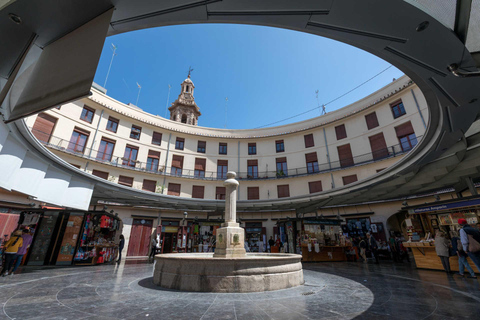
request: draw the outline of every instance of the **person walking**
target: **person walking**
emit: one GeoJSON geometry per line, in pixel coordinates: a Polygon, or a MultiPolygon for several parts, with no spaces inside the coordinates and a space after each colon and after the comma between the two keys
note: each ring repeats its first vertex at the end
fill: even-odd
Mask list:
{"type": "Polygon", "coordinates": [[[30,234],[30,232],[27,228],[22,231],[22,236],[23,242],[22,246],[19,249],[15,257],[15,260],[14,267],[11,273],[13,275],[16,271],[20,265],[24,256],[26,253],[32,242],[33,238],[30,234]]]}
{"type": "Polygon", "coordinates": [[[392,256],[394,262],[399,262],[400,260],[400,256],[396,241],[394,237],[395,236],[391,236],[389,240],[389,245],[392,256]]]}
{"type": "Polygon", "coordinates": [[[118,251],[119,253],[118,258],[116,262],[119,263],[121,262],[122,253],[123,247],[124,249],[125,240],[123,235],[122,233],[119,237],[120,239],[118,251]]]}
{"type": "Polygon", "coordinates": [[[480,231],[468,225],[466,219],[460,218],[462,219],[458,219],[458,223],[461,227],[460,232],[460,237],[463,249],[467,254],[480,272],[480,247],[474,251],[475,245],[480,245],[480,231]],[[470,241],[469,237],[470,238],[474,241],[470,241]]]}
{"type": "Polygon", "coordinates": [[[375,258],[375,263],[378,264],[379,264],[378,253],[378,245],[374,237],[369,233],[367,233],[367,240],[368,246],[375,258]]]}
{"type": "Polygon", "coordinates": [[[151,240],[151,251],[149,256],[149,260],[150,258],[154,259],[156,252],[157,240],[155,235],[154,235],[151,240]]]}
{"type": "Polygon", "coordinates": [[[435,240],[435,249],[437,254],[440,258],[444,269],[447,273],[451,273],[450,265],[449,260],[449,242],[447,238],[446,240],[445,233],[439,230],[437,230],[435,240]]]}
{"type": "Polygon", "coordinates": [[[460,239],[458,235],[455,231],[451,231],[452,240],[451,238],[453,253],[457,254],[459,263],[459,272],[454,274],[464,276],[464,272],[465,268],[467,269],[470,274],[469,278],[476,278],[475,273],[469,264],[467,260],[468,255],[467,255],[463,249],[463,247],[460,239]]]}
{"type": "Polygon", "coordinates": [[[360,255],[362,258],[364,263],[367,263],[366,251],[367,249],[367,242],[361,237],[359,237],[359,241],[360,255]]]}
{"type": "Polygon", "coordinates": [[[23,244],[22,231],[18,230],[14,232],[12,236],[5,245],[4,249],[5,261],[5,266],[3,272],[3,276],[8,276],[9,272],[12,267],[15,260],[15,257],[18,252],[18,251],[23,244]]]}
{"type": "Polygon", "coordinates": [[[271,248],[275,246],[275,241],[274,241],[272,236],[271,236],[268,242],[270,249],[270,252],[272,252],[271,250],[272,250],[271,248]]]}

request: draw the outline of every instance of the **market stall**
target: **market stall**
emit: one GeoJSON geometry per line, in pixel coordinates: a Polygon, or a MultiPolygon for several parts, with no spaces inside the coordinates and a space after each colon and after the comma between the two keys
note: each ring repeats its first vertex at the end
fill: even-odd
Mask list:
{"type": "Polygon", "coordinates": [[[302,260],[306,262],[329,261],[347,261],[346,250],[352,245],[344,236],[340,226],[341,220],[333,219],[310,219],[306,220],[302,219],[302,231],[300,232],[302,260]]]}

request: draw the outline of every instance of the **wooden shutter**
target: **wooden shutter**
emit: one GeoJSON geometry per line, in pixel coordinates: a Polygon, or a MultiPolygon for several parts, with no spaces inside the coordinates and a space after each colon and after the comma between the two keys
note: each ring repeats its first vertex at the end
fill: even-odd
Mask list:
{"type": "Polygon", "coordinates": [[[204,186],[193,186],[192,191],[192,198],[204,199],[204,186]]]}
{"type": "MultiPolygon", "coordinates": [[[[282,157],[280,158],[276,158],[276,163],[283,163],[287,162],[287,158],[286,157],[282,157]]],[[[316,158],[316,154],[315,152],[315,156],[316,158]]]]}
{"type": "Polygon", "coordinates": [[[216,199],[219,200],[225,199],[226,189],[225,187],[216,187],[216,199]]]}
{"type": "Polygon", "coordinates": [[[205,171],[206,163],[206,159],[204,158],[195,158],[195,165],[194,169],[196,170],[205,171]]]}
{"type": "Polygon", "coordinates": [[[314,162],[318,162],[317,155],[317,154],[318,153],[315,152],[311,153],[305,154],[306,162],[309,163],[314,162]]]}
{"type": "Polygon", "coordinates": [[[369,130],[378,126],[379,126],[378,120],[376,115],[376,111],[365,116],[367,126],[368,130],[369,130]]]}
{"type": "Polygon", "coordinates": [[[323,191],[322,184],[322,182],[320,181],[311,181],[313,182],[309,182],[309,191],[310,193],[314,193],[323,191]]]}
{"type": "Polygon", "coordinates": [[[167,194],[170,195],[176,196],[180,196],[181,185],[180,184],[170,183],[168,185],[168,190],[167,194]]]}
{"type": "Polygon", "coordinates": [[[247,187],[247,199],[250,200],[258,200],[259,198],[259,187],[247,187]]]}
{"type": "Polygon", "coordinates": [[[398,138],[406,136],[414,133],[414,131],[411,123],[410,121],[396,127],[395,126],[396,134],[398,138]]]}
{"type": "Polygon", "coordinates": [[[75,127],[74,130],[75,131],[79,133],[83,134],[87,136],[89,136],[90,132],[84,129],[77,127],[75,127]]]}
{"type": "Polygon", "coordinates": [[[341,125],[335,127],[335,128],[337,140],[343,139],[347,137],[345,125],[343,124],[341,125]]]}
{"type": "Polygon", "coordinates": [[[134,178],[133,177],[129,177],[120,175],[119,177],[118,184],[124,185],[127,186],[132,187],[133,185],[134,178]]]}
{"type": "Polygon", "coordinates": [[[48,143],[51,137],[54,127],[56,123],[57,119],[45,113],[41,113],[39,114],[38,114],[35,122],[33,126],[32,131],[33,135],[40,141],[48,143]]]}
{"type": "Polygon", "coordinates": [[[183,156],[175,155],[173,155],[172,162],[172,167],[179,168],[183,168],[183,156]]]}
{"type": "Polygon", "coordinates": [[[149,150],[148,155],[148,157],[153,158],[159,159],[160,157],[160,152],[152,150],[149,150]]]}
{"type": "Polygon", "coordinates": [[[387,157],[389,155],[388,151],[384,137],[383,132],[382,132],[375,135],[369,137],[369,139],[371,147],[373,159],[379,159],[387,157]]]}
{"type": "Polygon", "coordinates": [[[156,190],[156,181],[152,180],[150,180],[144,179],[143,181],[142,190],[146,191],[155,192],[156,190]]]}
{"type": "Polygon", "coordinates": [[[340,164],[341,167],[346,167],[351,166],[355,163],[354,162],[350,146],[350,144],[346,144],[346,145],[339,146],[337,147],[340,164]]]}
{"type": "Polygon", "coordinates": [[[313,134],[309,134],[304,136],[305,144],[305,148],[313,147],[314,145],[314,141],[313,134]]]}
{"type": "Polygon", "coordinates": [[[98,177],[103,178],[103,179],[108,180],[109,174],[108,172],[105,172],[97,170],[93,169],[95,170],[92,170],[92,175],[94,175],[98,177]]]}
{"type": "Polygon", "coordinates": [[[152,140],[152,144],[159,145],[161,145],[162,137],[162,133],[157,132],[153,132],[152,140]]]}
{"type": "Polygon", "coordinates": [[[290,196],[289,191],[289,185],[278,185],[277,188],[278,198],[288,197],[290,196]]]}
{"type": "Polygon", "coordinates": [[[204,141],[198,141],[198,148],[206,148],[206,142],[204,141]]]}
{"type": "Polygon", "coordinates": [[[351,175],[342,177],[343,183],[345,185],[352,183],[357,181],[357,175],[355,174],[353,175],[351,175]]]}
{"type": "Polygon", "coordinates": [[[217,160],[217,166],[227,166],[228,168],[228,160],[217,160]]]}
{"type": "Polygon", "coordinates": [[[247,166],[258,166],[258,160],[247,160],[247,166]]]}

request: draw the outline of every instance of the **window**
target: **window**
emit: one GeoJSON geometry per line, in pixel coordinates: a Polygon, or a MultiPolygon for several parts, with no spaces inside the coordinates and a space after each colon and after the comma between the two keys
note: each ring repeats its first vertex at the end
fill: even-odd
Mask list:
{"type": "Polygon", "coordinates": [[[409,121],[397,127],[395,127],[397,137],[399,140],[399,142],[403,151],[408,151],[412,149],[418,142],[412,126],[411,122],[409,121]]]}
{"type": "Polygon", "coordinates": [[[204,199],[204,186],[195,186],[195,184],[192,188],[192,198],[204,199]]]}
{"type": "Polygon", "coordinates": [[[217,160],[217,179],[225,179],[228,169],[228,160],[217,160]]]}
{"type": "Polygon", "coordinates": [[[247,178],[258,178],[258,160],[247,160],[247,178]]]}
{"type": "Polygon", "coordinates": [[[350,144],[345,144],[347,145],[338,146],[337,148],[340,164],[341,168],[346,167],[353,166],[354,162],[351,149],[350,144]]]}
{"type": "Polygon", "coordinates": [[[152,142],[151,142],[152,144],[160,146],[162,141],[162,133],[157,132],[153,132],[152,138],[152,142]]]}
{"type": "Polygon", "coordinates": [[[111,131],[115,133],[117,132],[118,128],[119,120],[110,116],[108,119],[107,125],[106,126],[106,130],[111,131]]]}
{"type": "Polygon", "coordinates": [[[129,177],[120,175],[119,177],[118,184],[130,187],[134,186],[133,185],[134,178],[133,177],[129,177]]]}
{"type": "Polygon", "coordinates": [[[167,194],[170,195],[176,196],[180,196],[181,185],[180,184],[170,183],[168,185],[168,190],[167,194]]]}
{"type": "Polygon", "coordinates": [[[95,112],[95,110],[86,106],[84,106],[84,107],[81,114],[80,119],[85,121],[89,123],[92,123],[95,112]]]}
{"type": "Polygon", "coordinates": [[[335,129],[337,140],[339,140],[343,139],[347,137],[346,129],[344,124],[341,125],[337,126],[336,125],[335,129]]]}
{"type": "Polygon", "coordinates": [[[391,104],[392,113],[394,118],[395,119],[405,114],[406,114],[406,112],[402,101],[401,100],[391,104]]]}
{"type": "Polygon", "coordinates": [[[204,141],[198,141],[197,148],[197,152],[200,153],[205,153],[206,151],[206,142],[204,141]]]}
{"type": "Polygon", "coordinates": [[[225,199],[226,189],[225,187],[216,187],[216,195],[215,199],[219,200],[223,200],[225,199]]]}
{"type": "Polygon", "coordinates": [[[130,138],[138,140],[140,139],[140,136],[142,128],[138,126],[132,125],[130,136],[130,138]]]}
{"type": "Polygon", "coordinates": [[[376,172],[378,173],[384,170],[385,169],[387,168],[380,168],[382,169],[377,169],[376,172]]]}
{"type": "Polygon", "coordinates": [[[204,178],[205,176],[206,159],[204,158],[195,158],[195,162],[194,173],[195,178],[204,178]]]}
{"type": "Polygon", "coordinates": [[[79,169],[81,169],[81,167],[82,166],[78,165],[72,163],[68,163],[71,165],[79,169]]]}
{"type": "Polygon", "coordinates": [[[152,180],[150,180],[144,179],[143,181],[142,190],[151,192],[155,192],[156,190],[156,181],[152,180]]]}
{"type": "Polygon", "coordinates": [[[258,200],[259,198],[259,187],[247,187],[247,199],[250,200],[258,200]]]}
{"type": "Polygon", "coordinates": [[[78,152],[83,153],[89,136],[89,132],[79,128],[75,127],[75,128],[72,134],[67,150],[75,152],[78,152]]]}
{"type": "Polygon", "coordinates": [[[39,113],[36,119],[32,129],[32,133],[39,141],[47,143],[49,142],[53,132],[57,119],[45,113],[39,113]]]}
{"type": "Polygon", "coordinates": [[[389,154],[384,137],[383,132],[381,132],[377,134],[369,137],[369,141],[371,146],[372,154],[374,160],[382,159],[389,156],[389,154]]]}
{"type": "Polygon", "coordinates": [[[347,185],[349,184],[357,181],[357,175],[355,174],[353,175],[351,175],[342,177],[343,183],[343,185],[347,185]]]}
{"type": "Polygon", "coordinates": [[[320,172],[319,171],[319,170],[317,154],[318,153],[315,152],[311,153],[305,154],[307,168],[307,172],[310,173],[320,172]]]}
{"type": "Polygon", "coordinates": [[[277,190],[278,198],[290,197],[289,189],[289,185],[279,185],[277,186],[277,190]]]}
{"type": "Polygon", "coordinates": [[[183,156],[175,155],[173,155],[172,162],[171,175],[175,175],[180,176],[182,175],[183,163],[183,156]]]}
{"type": "Polygon", "coordinates": [[[309,194],[323,191],[322,184],[322,182],[320,181],[311,181],[313,182],[309,182],[309,194]]]}
{"type": "Polygon", "coordinates": [[[149,171],[156,172],[158,171],[160,155],[160,152],[152,150],[149,150],[147,161],[146,170],[149,171]]]}
{"type": "Polygon", "coordinates": [[[281,157],[283,158],[276,158],[276,175],[277,177],[288,176],[287,163],[286,157],[281,157]]]}
{"type": "Polygon", "coordinates": [[[314,141],[313,134],[307,134],[309,135],[305,135],[304,138],[305,144],[305,148],[313,147],[314,145],[314,141]]]}
{"type": "Polygon", "coordinates": [[[285,151],[284,146],[284,140],[278,140],[274,143],[276,143],[276,150],[277,154],[279,152],[283,152],[285,151]]]}
{"type": "Polygon", "coordinates": [[[257,153],[256,148],[256,143],[248,143],[248,154],[251,155],[255,155],[257,153]]]}
{"type": "Polygon", "coordinates": [[[92,170],[92,175],[102,178],[106,180],[108,180],[109,174],[108,172],[105,172],[97,170],[93,169],[95,170],[92,170]]]}
{"type": "Polygon", "coordinates": [[[219,154],[227,154],[227,143],[219,143],[219,154]]]}
{"type": "Polygon", "coordinates": [[[123,160],[122,165],[126,166],[135,167],[138,153],[138,147],[127,145],[125,150],[124,157],[121,159],[123,160]]]}
{"type": "Polygon", "coordinates": [[[99,149],[97,153],[96,160],[103,161],[111,161],[115,144],[115,141],[106,138],[102,138],[99,149]]]}
{"type": "Polygon", "coordinates": [[[375,112],[374,112],[365,116],[367,126],[368,130],[379,126],[378,120],[375,112]]]}
{"type": "Polygon", "coordinates": [[[185,139],[183,138],[178,138],[177,136],[175,147],[175,149],[180,150],[184,150],[184,145],[185,139]]]}

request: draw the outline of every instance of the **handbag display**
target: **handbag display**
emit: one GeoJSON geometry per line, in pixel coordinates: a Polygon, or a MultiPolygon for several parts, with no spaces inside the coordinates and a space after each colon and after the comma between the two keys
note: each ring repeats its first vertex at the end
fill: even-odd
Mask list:
{"type": "Polygon", "coordinates": [[[476,241],[473,237],[473,236],[468,234],[469,244],[468,243],[468,248],[469,252],[474,253],[480,252],[480,243],[476,241]]]}

